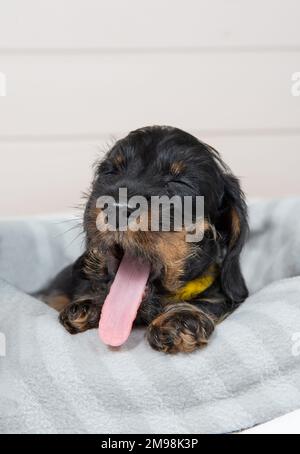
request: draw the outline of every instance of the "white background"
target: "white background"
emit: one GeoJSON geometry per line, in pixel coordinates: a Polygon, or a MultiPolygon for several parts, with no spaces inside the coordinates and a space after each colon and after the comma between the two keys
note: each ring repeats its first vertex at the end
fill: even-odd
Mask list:
{"type": "Polygon", "coordinates": [[[282,197],[300,193],[299,167],[300,163],[300,97],[291,96],[292,74],[300,71],[300,2],[296,0],[150,0],[0,0],[0,70],[7,76],[7,96],[0,99],[0,215],[11,215],[65,211],[78,204],[81,192],[88,187],[92,173],[92,164],[103,152],[113,137],[119,137],[137,127],[150,124],[168,124],[187,129],[220,150],[224,158],[242,180],[247,194],[252,197],[282,197]]]}

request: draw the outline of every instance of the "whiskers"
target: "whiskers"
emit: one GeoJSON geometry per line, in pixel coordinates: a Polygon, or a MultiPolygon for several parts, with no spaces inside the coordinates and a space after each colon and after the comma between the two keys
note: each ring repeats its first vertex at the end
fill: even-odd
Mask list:
{"type": "Polygon", "coordinates": [[[82,247],[83,246],[85,239],[84,234],[84,230],[83,221],[81,217],[77,216],[73,216],[68,219],[64,219],[62,220],[54,222],[57,226],[61,226],[66,224],[66,229],[64,229],[55,236],[54,239],[59,239],[65,236],[69,235],[73,232],[77,232],[77,233],[74,237],[66,246],[67,248],[72,246],[73,244],[79,240],[82,235],[81,246],[82,247]],[[70,227],[67,226],[70,225],[70,227]]]}

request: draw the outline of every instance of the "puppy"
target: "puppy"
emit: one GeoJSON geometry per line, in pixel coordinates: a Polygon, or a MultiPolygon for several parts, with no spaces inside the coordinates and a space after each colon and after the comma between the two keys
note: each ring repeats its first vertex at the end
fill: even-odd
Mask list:
{"type": "MultiPolygon", "coordinates": [[[[216,325],[234,311],[247,298],[248,293],[240,266],[240,254],[248,232],[247,211],[243,193],[238,180],[222,161],[217,151],[191,135],[177,128],[155,126],[138,129],[116,143],[97,167],[84,214],[85,252],[75,263],[61,272],[44,292],[44,300],[50,305],[60,311],[59,320],[72,335],[98,326],[104,302],[114,284],[114,292],[118,295],[117,282],[122,283],[122,275],[116,276],[125,256],[132,276],[144,267],[148,269],[147,282],[135,313],[126,324],[147,325],[147,339],[154,349],[167,353],[192,352],[206,344],[216,325]],[[117,214],[115,229],[103,229],[105,222],[104,209],[96,202],[103,196],[117,200],[120,188],[126,189],[128,197],[141,196],[148,201],[154,196],[179,197],[180,201],[188,196],[194,200],[199,196],[204,197],[204,212],[201,241],[187,242],[185,225],[182,229],[175,229],[171,221],[169,230],[121,230],[117,214]]],[[[122,292],[110,312],[127,309],[127,290],[123,283],[122,292]]],[[[132,299],[136,300],[134,276],[127,283],[133,293],[132,299]]],[[[127,202],[126,207],[127,217],[132,214],[132,207],[127,202]]],[[[106,317],[113,318],[115,313],[109,313],[106,317]]],[[[115,207],[125,206],[116,201],[115,207]]]]}

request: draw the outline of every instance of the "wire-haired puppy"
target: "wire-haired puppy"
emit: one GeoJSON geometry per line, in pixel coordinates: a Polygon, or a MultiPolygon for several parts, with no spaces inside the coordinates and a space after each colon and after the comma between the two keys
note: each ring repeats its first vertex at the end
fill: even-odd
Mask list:
{"type": "MultiPolygon", "coordinates": [[[[60,311],[59,320],[72,335],[98,326],[100,321],[100,334],[106,343],[118,346],[126,340],[133,325],[147,325],[147,338],[152,348],[165,352],[191,352],[206,344],[216,325],[236,309],[246,298],[248,294],[240,266],[240,255],[248,230],[246,206],[238,179],[233,175],[215,150],[184,131],[171,127],[154,126],[138,129],[116,143],[97,167],[84,215],[84,226],[86,237],[85,252],[74,264],[61,272],[46,290],[45,300],[53,307],[60,311]],[[187,228],[181,212],[180,228],[174,224],[175,208],[171,209],[169,229],[163,228],[159,215],[158,229],[151,229],[153,217],[153,198],[167,199],[174,197],[184,204],[186,198],[192,201],[192,216],[194,229],[201,224],[201,238],[194,241],[187,241],[187,228]],[[200,195],[204,200],[204,209],[201,222],[196,215],[196,201],[200,195]],[[147,210],[137,216],[135,212],[141,199],[149,202],[147,210]],[[124,211],[126,220],[130,218],[135,227],[140,223],[144,228],[123,229],[124,211]],[[119,195],[121,189],[126,191],[128,199],[120,202],[119,195]],[[115,210],[112,216],[113,222],[108,220],[108,205],[115,210]],[[106,205],[98,202],[104,198],[106,205]]],[[[155,209],[161,213],[161,208],[155,209]]]]}

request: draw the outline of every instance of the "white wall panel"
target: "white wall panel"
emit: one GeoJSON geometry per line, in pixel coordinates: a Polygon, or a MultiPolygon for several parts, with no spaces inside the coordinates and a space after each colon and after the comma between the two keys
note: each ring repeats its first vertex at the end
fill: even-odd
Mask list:
{"type": "Polygon", "coordinates": [[[61,144],[50,144],[44,143],[26,144],[1,144],[0,155],[1,164],[0,171],[0,215],[17,215],[68,211],[78,213],[75,208],[81,201],[81,193],[88,189],[93,173],[92,165],[101,154],[97,146],[90,144],[65,143],[61,144]]]}
{"type": "Polygon", "coordinates": [[[77,49],[129,49],[187,47],[197,48],[216,47],[300,47],[299,23],[300,7],[298,0],[253,0],[249,1],[233,0],[63,0],[0,0],[0,48],[37,49],[62,49],[66,48],[77,49]]]}
{"type": "Polygon", "coordinates": [[[241,130],[290,130],[299,129],[300,109],[300,97],[291,96],[291,74],[299,69],[300,52],[258,54],[252,53],[186,54],[175,54],[165,55],[157,54],[133,56],[124,55],[45,57],[28,56],[24,57],[6,56],[0,58],[0,66],[7,76],[7,97],[0,100],[0,137],[19,135],[47,135],[62,136],[99,135],[131,129],[148,124],[170,124],[190,129],[199,129],[203,131],[228,131],[232,134],[241,130]]]}
{"type": "Polygon", "coordinates": [[[300,129],[300,97],[291,96],[291,75],[300,71],[300,0],[187,0],[0,0],[0,71],[6,74],[8,96],[0,98],[0,215],[8,215],[63,211],[78,203],[80,192],[88,186],[91,178],[91,164],[97,155],[97,143],[102,148],[107,137],[118,136],[140,126],[148,124],[170,124],[195,132],[222,151],[225,159],[242,178],[245,189],[250,197],[279,197],[300,193],[299,173],[300,129]]]}

